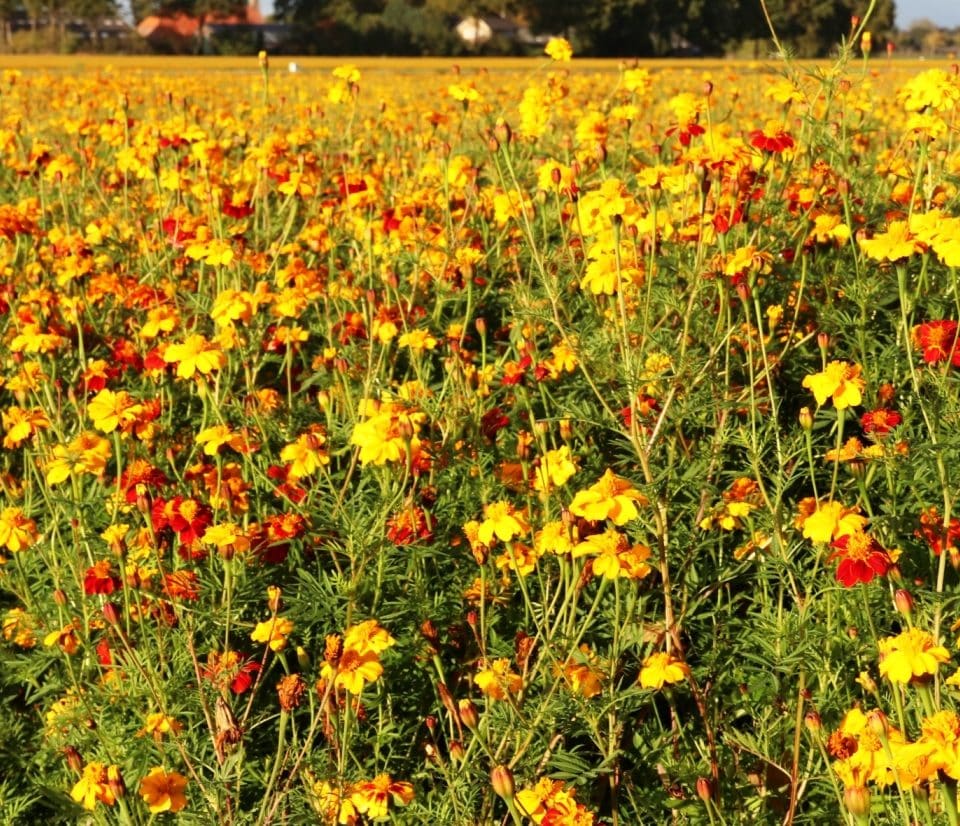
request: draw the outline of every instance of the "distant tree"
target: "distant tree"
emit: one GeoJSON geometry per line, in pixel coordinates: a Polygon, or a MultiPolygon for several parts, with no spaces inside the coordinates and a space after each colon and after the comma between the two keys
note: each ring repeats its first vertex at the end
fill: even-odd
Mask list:
{"type": "MultiPolygon", "coordinates": [[[[850,34],[852,18],[863,11],[863,4],[854,0],[767,0],[767,7],[779,39],[800,57],[824,56],[835,50],[841,39],[850,34]]],[[[894,0],[877,0],[868,28],[874,34],[875,42],[887,37],[894,28],[895,9],[894,0]]]]}

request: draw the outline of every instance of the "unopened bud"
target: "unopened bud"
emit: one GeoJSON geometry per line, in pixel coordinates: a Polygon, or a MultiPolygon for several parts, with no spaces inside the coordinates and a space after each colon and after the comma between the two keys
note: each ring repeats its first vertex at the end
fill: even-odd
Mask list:
{"type": "Polygon", "coordinates": [[[495,793],[506,800],[512,800],[515,792],[515,786],[513,774],[507,766],[503,765],[497,765],[491,771],[491,783],[495,793]]]}
{"type": "Polygon", "coordinates": [[[814,711],[810,711],[805,714],[804,721],[806,727],[811,733],[819,732],[822,727],[822,721],[818,712],[814,711]]]}
{"type": "Polygon", "coordinates": [[[812,413],[809,407],[805,406],[799,410],[799,423],[803,430],[808,431],[812,430],[814,421],[812,413]]]}
{"type": "Polygon", "coordinates": [[[456,762],[460,762],[464,760],[466,753],[462,744],[458,741],[455,740],[450,742],[449,747],[449,755],[451,759],[456,762]]]}
{"type": "Polygon", "coordinates": [[[696,785],[696,791],[699,798],[705,803],[709,803],[712,799],[714,795],[714,785],[711,779],[702,776],[697,778],[696,785]]]}
{"type": "Polygon", "coordinates": [[[908,616],[912,613],[914,605],[914,601],[910,592],[904,589],[896,589],[894,596],[894,603],[897,610],[904,615],[908,616]]]}
{"type": "Polygon", "coordinates": [[[461,699],[458,704],[459,717],[464,726],[473,732],[479,726],[479,716],[477,708],[471,699],[461,699]]]}
{"type": "Polygon", "coordinates": [[[845,789],[844,794],[844,804],[847,810],[856,817],[863,817],[868,815],[870,810],[870,790],[864,786],[852,786],[845,789]]]}

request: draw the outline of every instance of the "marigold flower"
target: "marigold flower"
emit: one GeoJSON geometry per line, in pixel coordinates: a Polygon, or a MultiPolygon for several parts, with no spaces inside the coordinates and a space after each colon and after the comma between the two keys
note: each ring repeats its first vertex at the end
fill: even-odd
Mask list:
{"type": "Polygon", "coordinates": [[[477,530],[477,538],[483,544],[489,546],[496,537],[505,542],[528,533],[530,529],[523,514],[516,510],[509,502],[501,500],[484,506],[484,519],[477,530]]]}
{"type": "Polygon", "coordinates": [[[485,661],[481,662],[482,667],[474,677],[474,682],[484,695],[496,700],[505,700],[510,695],[518,694],[523,689],[523,677],[511,671],[511,662],[505,658],[499,658],[491,662],[485,661]]]}
{"type": "Polygon", "coordinates": [[[639,680],[641,687],[660,691],[665,684],[674,684],[685,680],[691,673],[688,665],[668,652],[658,652],[651,655],[644,660],[640,673],[639,680]]]}
{"type": "Polygon", "coordinates": [[[157,742],[161,741],[164,735],[179,733],[183,728],[183,724],[179,722],[174,718],[161,712],[155,712],[147,715],[145,725],[138,733],[140,736],[151,735],[157,742]]]}
{"type": "Polygon", "coordinates": [[[835,576],[844,587],[851,587],[858,583],[868,583],[876,577],[885,576],[894,564],[888,551],[881,546],[874,538],[861,531],[853,531],[834,539],[831,545],[836,551],[830,556],[831,560],[840,559],[835,576]]]}
{"type": "Polygon", "coordinates": [[[192,334],[181,344],[174,344],[167,347],[163,354],[163,361],[169,364],[177,364],[176,375],[184,379],[191,379],[196,373],[204,376],[223,368],[226,364],[226,356],[217,346],[198,334],[192,334]]]}
{"type": "Polygon", "coordinates": [[[0,545],[13,553],[24,551],[36,543],[40,537],[34,520],[27,517],[21,508],[16,506],[5,507],[0,514],[0,545]]]}
{"type": "Polygon", "coordinates": [[[578,469],[575,458],[571,454],[570,448],[565,445],[558,449],[547,451],[540,459],[534,475],[533,484],[534,489],[541,492],[548,492],[555,488],[564,486],[569,479],[576,473],[578,469]]]}
{"type": "Polygon", "coordinates": [[[115,765],[108,767],[100,762],[91,762],[85,766],[81,777],[71,790],[71,798],[85,809],[91,811],[96,807],[97,801],[111,806],[117,801],[114,787],[110,782],[109,770],[115,777],[119,777],[119,769],[115,765]]]}
{"type": "Polygon", "coordinates": [[[167,772],[161,767],[155,767],[142,779],[140,787],[140,794],[152,814],[164,812],[178,812],[186,806],[187,801],[184,791],[188,783],[187,778],[176,772],[167,772]]]}
{"type": "Polygon", "coordinates": [[[867,518],[861,515],[857,506],[849,508],[836,501],[831,501],[819,503],[810,497],[800,502],[800,513],[797,520],[797,527],[802,527],[803,537],[818,543],[826,543],[845,534],[863,529],[867,522],[867,518]]]}
{"type": "Polygon", "coordinates": [[[616,475],[608,468],[601,478],[591,487],[576,494],[570,506],[571,513],[591,521],[601,521],[609,518],[616,526],[622,526],[639,515],[636,505],[646,506],[648,499],[639,491],[633,488],[628,481],[616,475]]]}
{"type": "Polygon", "coordinates": [[[913,345],[922,351],[922,358],[926,364],[936,364],[949,360],[955,366],[960,366],[960,348],[958,348],[958,325],[956,321],[950,320],[932,320],[913,327],[911,337],[913,345]]]}
{"type": "Polygon", "coordinates": [[[571,60],[573,53],[571,44],[565,39],[561,37],[550,37],[544,50],[545,54],[555,61],[560,62],[567,62],[571,60]]]}
{"type": "Polygon", "coordinates": [[[888,637],[877,641],[880,654],[879,673],[895,683],[908,683],[915,680],[921,680],[936,674],[940,664],[949,661],[950,655],[945,647],[936,645],[931,633],[918,628],[911,628],[894,637],[888,637]]]}
{"type": "Polygon", "coordinates": [[[277,652],[286,647],[287,638],[292,631],[294,626],[293,621],[280,617],[273,617],[266,621],[259,622],[251,634],[251,640],[267,644],[272,651],[277,652]]]}
{"type": "Polygon", "coordinates": [[[539,826],[592,826],[596,821],[594,816],[583,805],[576,802],[574,793],[561,782],[542,777],[534,786],[522,789],[515,794],[515,803],[520,812],[539,826]]]}
{"type": "Polygon", "coordinates": [[[396,806],[406,806],[414,799],[414,791],[411,783],[403,781],[394,781],[389,774],[383,773],[368,781],[362,781],[354,784],[351,791],[350,799],[358,811],[372,820],[384,819],[388,814],[388,807],[391,802],[396,806]]]}
{"type": "Polygon", "coordinates": [[[861,366],[841,361],[831,361],[824,371],[806,376],[803,381],[802,386],[812,391],[819,406],[831,398],[837,410],[861,404],[865,381],[860,377],[861,366]]]}

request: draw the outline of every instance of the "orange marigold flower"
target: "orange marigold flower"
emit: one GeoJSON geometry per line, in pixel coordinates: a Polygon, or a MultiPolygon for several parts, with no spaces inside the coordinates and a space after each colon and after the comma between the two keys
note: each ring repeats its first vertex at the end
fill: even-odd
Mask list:
{"type": "Polygon", "coordinates": [[[0,513],[0,546],[14,553],[23,551],[35,544],[40,537],[34,520],[27,517],[21,508],[14,506],[3,509],[0,513]]]}
{"type": "Polygon", "coordinates": [[[270,620],[259,622],[251,634],[251,640],[267,644],[272,651],[277,652],[286,647],[287,638],[292,631],[294,626],[293,621],[280,617],[272,617],[270,620]]]}
{"type": "Polygon", "coordinates": [[[167,772],[161,767],[155,767],[142,779],[140,787],[140,794],[152,814],[164,812],[178,812],[186,806],[187,800],[184,792],[188,781],[184,776],[176,772],[167,772]]]}

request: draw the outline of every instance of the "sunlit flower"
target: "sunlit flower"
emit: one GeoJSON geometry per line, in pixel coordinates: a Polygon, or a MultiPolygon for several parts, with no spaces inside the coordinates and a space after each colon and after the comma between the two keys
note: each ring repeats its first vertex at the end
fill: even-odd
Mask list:
{"type": "Polygon", "coordinates": [[[910,628],[897,636],[884,638],[878,641],[880,656],[879,670],[881,675],[886,677],[895,683],[907,683],[913,680],[921,680],[936,674],[941,664],[949,661],[950,655],[946,648],[936,645],[932,635],[928,632],[918,628],[910,628]]]}
{"type": "Polygon", "coordinates": [[[358,811],[373,820],[385,819],[388,814],[388,808],[391,803],[395,806],[405,806],[413,800],[414,794],[413,786],[409,782],[393,780],[390,775],[384,773],[377,776],[371,780],[358,782],[354,784],[350,795],[350,799],[358,811]]]}
{"type": "Polygon", "coordinates": [[[640,673],[639,680],[641,687],[656,690],[662,689],[664,685],[674,684],[685,680],[690,674],[689,665],[667,652],[658,652],[651,655],[644,660],[640,673]]]}
{"type": "Polygon", "coordinates": [[[813,393],[818,405],[822,405],[831,397],[837,410],[861,404],[865,382],[861,375],[861,366],[841,361],[831,361],[822,372],[805,376],[802,385],[813,393]]]}
{"type": "Polygon", "coordinates": [[[573,52],[571,45],[566,39],[559,37],[551,37],[548,42],[544,50],[545,54],[555,61],[562,62],[566,62],[571,60],[573,52]]]}
{"type": "Polygon", "coordinates": [[[272,651],[277,652],[286,647],[287,638],[294,628],[294,622],[284,617],[272,617],[271,619],[257,623],[255,628],[251,635],[251,641],[267,644],[272,651]]]}
{"type": "Polygon", "coordinates": [[[632,487],[628,481],[615,475],[609,468],[598,481],[588,489],[577,492],[570,506],[571,513],[592,521],[601,521],[609,518],[616,526],[622,526],[639,515],[636,505],[645,506],[648,502],[647,498],[639,491],[632,487]]]}
{"type": "Polygon", "coordinates": [[[152,814],[164,812],[179,812],[185,807],[187,802],[185,792],[188,781],[184,776],[176,772],[167,772],[161,767],[155,767],[142,780],[140,786],[140,794],[145,803],[152,814]]]}

